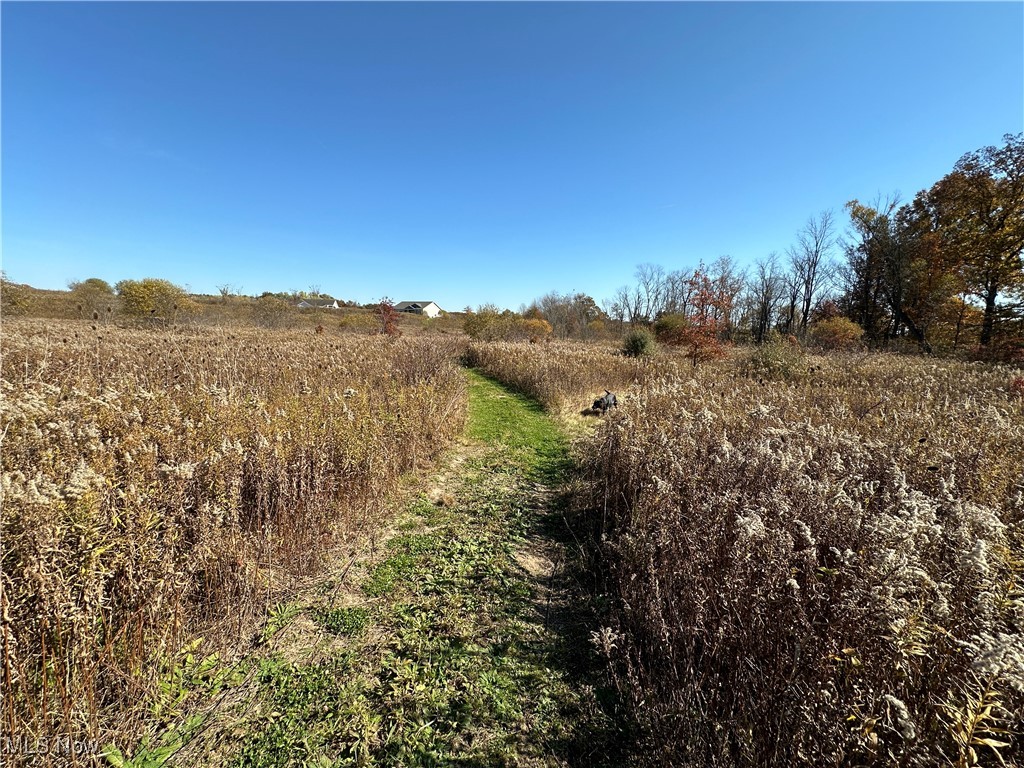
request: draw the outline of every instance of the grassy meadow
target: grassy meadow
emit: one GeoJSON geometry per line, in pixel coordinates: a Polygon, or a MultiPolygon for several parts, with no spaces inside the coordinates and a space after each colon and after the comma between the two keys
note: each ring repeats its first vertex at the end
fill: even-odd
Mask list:
{"type": "Polygon", "coordinates": [[[126,747],[202,708],[190,696],[300,613],[335,636],[365,638],[307,669],[277,656],[259,663],[268,688],[230,765],[296,765],[311,743],[329,765],[451,764],[558,765],[599,763],[588,742],[588,722],[618,744],[617,764],[672,766],[971,766],[1018,760],[1024,695],[1024,400],[1019,368],[868,352],[810,355],[783,342],[698,365],[671,351],[635,360],[601,344],[482,342],[438,335],[392,338],[341,330],[193,327],[150,329],[23,319],[3,323],[3,731],[21,736],[89,738],[126,747]],[[545,542],[556,522],[582,568],[573,577],[587,631],[554,639],[547,619],[528,619],[532,594],[558,603],[553,575],[524,582],[513,541],[545,542]],[[507,452],[490,458],[485,481],[478,456],[430,502],[417,501],[421,528],[395,533],[403,485],[428,476],[439,458],[500,439],[507,452]],[[318,578],[344,578],[353,559],[379,550],[387,557],[371,566],[349,602],[273,611],[318,578]],[[594,660],[614,698],[598,707],[555,662],[574,655],[594,660]],[[607,387],[621,404],[602,418],[579,415],[607,387]],[[505,398],[539,405],[528,415],[509,415],[505,398]],[[493,477],[521,464],[522,476],[501,486],[493,477]],[[523,511],[535,508],[549,528],[530,524],[523,511]]]}

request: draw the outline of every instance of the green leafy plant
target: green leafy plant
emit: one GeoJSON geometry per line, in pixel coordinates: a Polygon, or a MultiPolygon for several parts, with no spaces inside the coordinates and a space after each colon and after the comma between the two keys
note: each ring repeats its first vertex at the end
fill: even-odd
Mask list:
{"type": "Polygon", "coordinates": [[[653,356],[657,350],[657,343],[653,334],[648,330],[644,328],[638,328],[631,331],[625,336],[622,346],[622,353],[629,357],[640,358],[653,356]]]}
{"type": "Polygon", "coordinates": [[[808,365],[806,356],[799,344],[776,333],[771,333],[766,341],[745,354],[741,363],[742,370],[749,376],[760,377],[771,380],[790,380],[800,378],[807,373],[808,365]]]}

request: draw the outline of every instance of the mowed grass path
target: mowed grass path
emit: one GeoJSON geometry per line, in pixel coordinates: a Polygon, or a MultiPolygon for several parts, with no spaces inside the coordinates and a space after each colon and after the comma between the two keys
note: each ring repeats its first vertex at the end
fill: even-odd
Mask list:
{"type": "Polygon", "coordinates": [[[248,692],[216,717],[223,723],[177,752],[174,764],[256,766],[621,766],[624,757],[615,749],[624,741],[608,712],[613,705],[598,684],[589,636],[588,600],[574,580],[576,561],[558,532],[568,533],[562,518],[560,488],[571,466],[565,433],[534,402],[470,371],[470,416],[463,445],[437,473],[432,488],[416,497],[378,554],[327,581],[309,597],[283,608],[268,631],[278,633],[249,673],[248,692]]]}

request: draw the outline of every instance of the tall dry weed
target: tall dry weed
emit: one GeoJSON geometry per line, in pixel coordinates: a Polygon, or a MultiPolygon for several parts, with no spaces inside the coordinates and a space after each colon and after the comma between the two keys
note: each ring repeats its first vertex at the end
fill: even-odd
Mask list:
{"type": "Polygon", "coordinates": [[[192,330],[158,332],[5,321],[0,419],[3,442],[3,541],[2,568],[4,732],[27,738],[97,739],[128,744],[156,717],[159,685],[185,642],[204,636],[206,647],[230,652],[275,595],[319,569],[331,553],[378,527],[400,475],[435,455],[460,430],[465,411],[464,381],[456,366],[457,350],[446,343],[291,332],[192,330]]]}
{"type": "Polygon", "coordinates": [[[555,411],[589,403],[588,396],[606,389],[634,387],[654,376],[679,373],[681,358],[667,356],[657,359],[628,358],[609,346],[559,341],[540,344],[509,342],[470,342],[464,357],[465,362],[485,374],[537,400],[548,410],[555,411]]]}
{"type": "Polygon", "coordinates": [[[648,764],[682,766],[967,765],[1014,759],[1024,708],[1024,403],[1011,395],[1009,369],[879,355],[811,358],[804,378],[772,382],[743,375],[729,364],[691,380],[653,382],[602,426],[589,450],[587,506],[613,606],[608,626],[595,634],[645,736],[642,751],[648,764]]]}

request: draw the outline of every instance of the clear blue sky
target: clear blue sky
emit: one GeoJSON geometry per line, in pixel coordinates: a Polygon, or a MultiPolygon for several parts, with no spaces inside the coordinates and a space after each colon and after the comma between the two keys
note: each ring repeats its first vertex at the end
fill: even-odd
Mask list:
{"type": "Polygon", "coordinates": [[[450,310],[489,301],[513,308],[551,290],[587,292],[600,301],[628,281],[639,262],[679,268],[728,253],[743,263],[787,247],[809,215],[898,190],[907,198],[946,174],[961,155],[1024,129],[1024,4],[656,3],[2,3],[2,167],[3,267],[11,280],[60,289],[71,279],[163,277],[208,294],[227,282],[249,293],[318,287],[343,299],[431,299],[450,310]]]}

